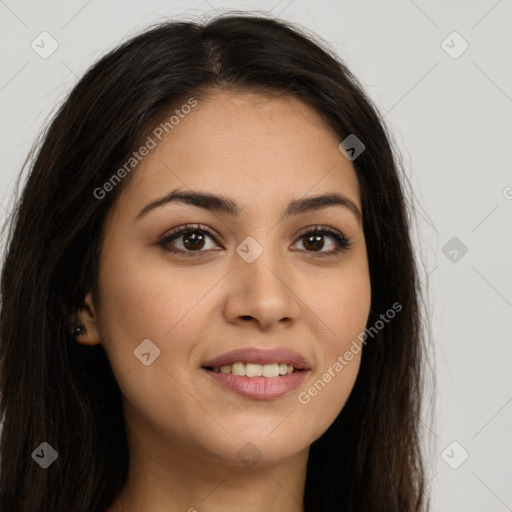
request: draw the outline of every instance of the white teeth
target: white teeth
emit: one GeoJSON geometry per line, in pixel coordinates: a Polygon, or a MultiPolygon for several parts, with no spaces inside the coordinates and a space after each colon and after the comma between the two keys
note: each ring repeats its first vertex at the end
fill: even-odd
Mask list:
{"type": "Polygon", "coordinates": [[[263,365],[263,369],[262,372],[264,377],[275,377],[279,376],[279,367],[277,363],[273,363],[275,364],[267,364],[263,365]]]}
{"type": "Polygon", "coordinates": [[[263,372],[263,368],[262,365],[250,363],[247,363],[246,366],[245,372],[246,376],[251,377],[257,377],[262,376],[263,372]]]}
{"type": "Polygon", "coordinates": [[[234,375],[252,377],[261,377],[261,376],[269,378],[281,376],[293,373],[294,367],[285,363],[275,363],[260,365],[260,364],[237,362],[232,365],[226,365],[212,369],[217,373],[233,374],[234,375]]]}
{"type": "Polygon", "coordinates": [[[245,376],[245,366],[243,363],[239,362],[238,363],[234,363],[231,368],[231,373],[235,375],[245,376]]]}

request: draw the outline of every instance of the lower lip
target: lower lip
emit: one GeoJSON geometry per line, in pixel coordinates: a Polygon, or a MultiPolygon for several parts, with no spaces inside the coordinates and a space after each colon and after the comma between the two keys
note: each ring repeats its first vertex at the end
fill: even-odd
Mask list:
{"type": "Polygon", "coordinates": [[[244,397],[256,400],[266,400],[280,397],[299,387],[309,372],[308,370],[299,371],[277,377],[252,377],[240,376],[211,371],[202,369],[216,382],[225,388],[238,394],[244,397]]]}

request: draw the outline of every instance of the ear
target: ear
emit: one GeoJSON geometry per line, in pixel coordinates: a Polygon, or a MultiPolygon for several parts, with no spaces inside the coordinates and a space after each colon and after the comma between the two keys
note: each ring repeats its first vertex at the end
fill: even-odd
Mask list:
{"type": "Polygon", "coordinates": [[[73,320],[72,325],[72,329],[81,324],[85,326],[86,332],[75,337],[75,340],[79,343],[86,345],[94,345],[101,344],[101,339],[98,331],[97,322],[97,317],[94,302],[92,296],[92,292],[89,292],[85,298],[83,307],[77,314],[73,320]]]}

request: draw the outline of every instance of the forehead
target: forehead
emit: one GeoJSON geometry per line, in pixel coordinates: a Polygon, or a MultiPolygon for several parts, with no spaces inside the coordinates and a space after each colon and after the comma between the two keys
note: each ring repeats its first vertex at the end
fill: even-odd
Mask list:
{"type": "Polygon", "coordinates": [[[212,192],[235,197],[244,204],[260,199],[260,208],[312,193],[338,191],[349,196],[360,208],[359,189],[356,175],[352,164],[338,149],[341,140],[316,111],[297,98],[283,95],[271,98],[259,94],[219,91],[197,100],[197,105],[180,116],[175,116],[173,125],[160,141],[153,136],[157,144],[140,163],[131,182],[123,194],[125,201],[142,205],[178,186],[187,189],[207,188],[212,192]]]}

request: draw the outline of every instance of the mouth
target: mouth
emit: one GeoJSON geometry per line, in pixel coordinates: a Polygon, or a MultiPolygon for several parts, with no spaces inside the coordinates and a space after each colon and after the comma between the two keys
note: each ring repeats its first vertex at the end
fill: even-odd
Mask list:
{"type": "Polygon", "coordinates": [[[260,364],[244,362],[237,362],[230,365],[224,365],[216,367],[202,367],[205,369],[217,373],[230,374],[240,376],[245,376],[251,378],[259,377],[272,378],[284,376],[296,372],[305,371],[304,369],[300,369],[286,363],[278,363],[260,364]]]}
{"type": "Polygon", "coordinates": [[[311,370],[309,363],[303,356],[294,352],[284,349],[263,350],[259,349],[242,349],[225,354],[205,363],[201,368],[211,379],[225,389],[252,400],[266,400],[280,398],[297,388],[303,381],[311,370]]]}

